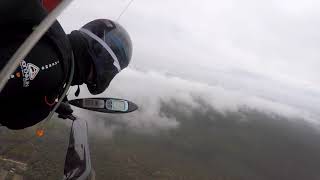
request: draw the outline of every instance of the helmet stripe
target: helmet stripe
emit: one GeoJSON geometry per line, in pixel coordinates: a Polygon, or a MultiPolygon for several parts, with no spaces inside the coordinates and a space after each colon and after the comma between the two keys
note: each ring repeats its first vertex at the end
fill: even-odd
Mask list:
{"type": "Polygon", "coordinates": [[[95,40],[106,49],[113,59],[114,61],[113,65],[117,68],[118,72],[122,71],[121,70],[120,64],[118,59],[114,52],[112,50],[109,45],[106,44],[108,43],[106,43],[100,38],[94,34],[90,31],[84,28],[80,28],[82,29],[78,30],[86,34],[87,34],[87,35],[95,40]]]}

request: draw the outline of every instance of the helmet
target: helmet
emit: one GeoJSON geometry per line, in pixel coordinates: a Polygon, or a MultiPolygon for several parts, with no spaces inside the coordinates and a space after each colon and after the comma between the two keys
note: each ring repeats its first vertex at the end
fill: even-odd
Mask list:
{"type": "Polygon", "coordinates": [[[127,67],[130,62],[132,54],[132,43],[128,33],[121,25],[113,21],[105,19],[97,19],[86,24],[79,30],[83,35],[87,42],[89,54],[93,62],[95,73],[93,81],[86,84],[91,94],[98,94],[103,92],[109,85],[114,76],[118,73],[123,69],[127,67]]]}

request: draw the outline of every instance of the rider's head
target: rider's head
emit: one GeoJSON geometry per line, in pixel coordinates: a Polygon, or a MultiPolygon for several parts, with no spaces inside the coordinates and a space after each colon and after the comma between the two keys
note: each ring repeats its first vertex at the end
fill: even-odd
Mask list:
{"type": "Polygon", "coordinates": [[[119,24],[113,21],[105,19],[99,19],[90,22],[83,26],[80,30],[72,32],[69,37],[74,53],[76,65],[75,81],[73,84],[79,84],[86,83],[90,93],[95,94],[102,93],[108,86],[117,73],[118,73],[123,69],[127,67],[130,62],[132,54],[132,45],[131,40],[126,30],[119,24]]]}

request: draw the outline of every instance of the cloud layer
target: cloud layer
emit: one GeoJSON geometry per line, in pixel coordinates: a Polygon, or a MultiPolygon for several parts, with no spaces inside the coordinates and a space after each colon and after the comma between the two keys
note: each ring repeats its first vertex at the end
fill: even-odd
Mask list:
{"type": "MultiPolygon", "coordinates": [[[[320,2],[315,0],[298,1],[278,0],[259,1],[251,0],[228,0],[224,1],[212,0],[160,0],[136,0],[120,20],[121,24],[127,29],[133,40],[134,50],[131,68],[120,73],[103,96],[127,97],[140,105],[142,111],[121,117],[122,125],[138,129],[157,129],[176,128],[179,124],[175,119],[159,116],[160,101],[178,100],[193,107],[199,107],[194,98],[200,97],[213,107],[221,112],[236,111],[241,105],[266,112],[271,112],[290,117],[300,117],[313,122],[318,121],[320,114],[320,74],[319,68],[320,30],[320,2]]],[[[79,28],[86,23],[97,18],[105,18],[116,19],[129,0],[112,0],[108,1],[96,0],[89,1],[77,0],[70,6],[60,18],[60,21],[67,32],[79,28]]]]}
{"type": "MultiPolygon", "coordinates": [[[[119,76],[115,78],[106,92],[97,97],[112,97],[128,99],[139,105],[139,111],[124,115],[112,115],[99,113],[95,113],[83,110],[77,109],[75,113],[82,117],[88,119],[89,124],[93,131],[109,137],[117,130],[123,128],[127,128],[139,132],[144,132],[151,133],[163,130],[175,128],[179,127],[179,122],[173,117],[167,117],[162,115],[160,109],[163,102],[169,102],[174,100],[184,105],[186,114],[191,113],[193,109],[206,108],[197,100],[200,99],[213,108],[223,114],[227,112],[237,112],[244,107],[272,115],[274,114],[294,119],[300,118],[313,123],[317,123],[318,114],[311,111],[306,108],[298,108],[288,102],[287,103],[272,100],[250,92],[232,89],[228,89],[219,85],[210,85],[183,79],[178,77],[169,76],[156,72],[144,72],[131,69],[125,69],[119,76]]],[[[85,87],[82,86],[81,97],[92,97],[85,87]]]]}
{"type": "MultiPolygon", "coordinates": [[[[158,70],[174,73],[178,76],[187,74],[191,77],[201,77],[202,71],[225,70],[229,71],[238,70],[248,72],[252,74],[261,75],[284,82],[310,87],[319,91],[320,87],[320,74],[318,70],[320,54],[318,51],[320,38],[319,32],[320,28],[319,13],[320,3],[315,0],[295,1],[281,0],[262,1],[246,0],[228,0],[224,1],[210,0],[176,0],[172,1],[136,0],[120,20],[120,22],[130,33],[134,43],[134,68],[141,68],[158,70]],[[195,74],[194,69],[198,69],[195,74]]],[[[84,0],[78,0],[71,5],[60,18],[62,24],[67,32],[80,27],[89,21],[98,18],[105,18],[116,19],[130,0],[114,1],[91,0],[90,4],[84,0]]]]}

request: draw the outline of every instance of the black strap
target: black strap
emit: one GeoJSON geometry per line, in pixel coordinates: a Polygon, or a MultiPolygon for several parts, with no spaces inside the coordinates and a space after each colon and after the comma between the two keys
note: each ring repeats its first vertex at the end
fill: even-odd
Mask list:
{"type": "Polygon", "coordinates": [[[80,93],[80,87],[79,84],[75,93],[75,96],[78,97],[80,93]]]}

